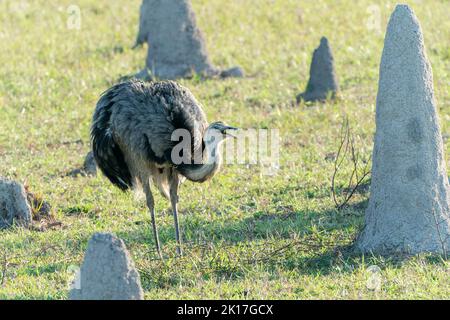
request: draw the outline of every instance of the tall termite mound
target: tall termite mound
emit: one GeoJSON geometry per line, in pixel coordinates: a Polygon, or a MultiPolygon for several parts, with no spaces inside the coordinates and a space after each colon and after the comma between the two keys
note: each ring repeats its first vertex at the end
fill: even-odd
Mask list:
{"type": "Polygon", "coordinates": [[[380,69],[380,75],[376,109],[376,129],[373,159],[371,193],[366,215],[365,227],[356,244],[357,248],[364,252],[377,252],[381,253],[398,252],[414,253],[427,252],[442,253],[450,250],[450,191],[445,162],[443,144],[434,94],[432,70],[425,52],[424,40],[419,22],[412,10],[406,5],[398,5],[390,18],[385,40],[380,69]]]}

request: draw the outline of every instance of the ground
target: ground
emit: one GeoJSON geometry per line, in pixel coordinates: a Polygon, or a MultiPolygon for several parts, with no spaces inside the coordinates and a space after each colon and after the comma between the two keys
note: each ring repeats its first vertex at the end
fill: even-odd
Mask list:
{"type": "MultiPolygon", "coordinates": [[[[93,111],[100,94],[122,77],[138,72],[144,65],[146,49],[131,50],[137,31],[140,1],[43,1],[7,0],[0,3],[0,175],[27,183],[32,192],[40,194],[52,205],[55,219],[62,223],[32,230],[16,229],[0,231],[0,299],[66,299],[73,272],[81,263],[88,240],[95,231],[111,231],[124,239],[140,273],[147,299],[177,298],[323,299],[450,298],[450,261],[440,256],[397,257],[363,256],[352,252],[350,245],[363,225],[365,209],[369,195],[366,188],[357,193],[343,210],[336,210],[330,189],[334,165],[333,155],[338,149],[341,124],[346,115],[356,138],[357,149],[365,158],[370,155],[373,143],[375,105],[379,67],[386,25],[396,1],[341,1],[260,0],[257,5],[251,0],[192,0],[198,22],[205,36],[212,62],[222,68],[240,64],[248,76],[242,79],[212,80],[191,79],[179,81],[191,90],[202,104],[210,121],[221,120],[241,128],[279,128],[282,137],[280,168],[275,176],[264,175],[258,166],[228,165],[212,181],[204,184],[184,183],[180,196],[181,225],[186,248],[184,257],[176,260],[173,224],[168,202],[157,194],[158,221],[165,259],[162,263],[155,254],[149,215],[143,202],[113,187],[103,176],[75,178],[66,174],[81,165],[89,148],[89,128],[93,111]],[[335,56],[337,74],[341,87],[341,98],[335,102],[295,106],[295,96],[306,87],[312,53],[323,35],[328,37],[335,56]],[[81,14],[80,29],[76,29],[78,8],[81,14]]],[[[450,46],[449,2],[445,0],[409,1],[421,22],[432,67],[448,166],[450,158],[450,46]]],[[[350,168],[348,163],[337,179],[338,197],[343,190],[350,168]]]]}

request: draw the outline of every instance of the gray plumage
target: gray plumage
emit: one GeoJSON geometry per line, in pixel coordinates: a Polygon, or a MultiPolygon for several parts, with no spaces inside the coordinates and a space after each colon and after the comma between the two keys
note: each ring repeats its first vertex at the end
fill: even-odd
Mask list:
{"type": "Polygon", "coordinates": [[[177,252],[181,254],[177,211],[178,187],[183,177],[196,182],[203,182],[213,177],[220,167],[220,154],[217,150],[223,140],[227,138],[226,130],[236,129],[217,122],[208,125],[202,108],[188,89],[172,81],[146,83],[136,80],[132,80],[113,86],[102,95],[95,110],[91,132],[92,146],[95,159],[99,167],[111,182],[123,190],[142,187],[146,197],[151,216],[157,251],[161,255],[154,213],[154,202],[150,187],[150,179],[165,197],[171,201],[175,222],[176,236],[178,244],[177,252]],[[186,129],[191,135],[191,152],[186,155],[189,161],[178,164],[172,160],[172,150],[178,142],[172,140],[172,133],[177,129],[186,129]],[[194,154],[200,150],[202,155],[200,163],[194,162],[194,154]],[[211,134],[222,138],[205,141],[205,137],[211,134]]]}

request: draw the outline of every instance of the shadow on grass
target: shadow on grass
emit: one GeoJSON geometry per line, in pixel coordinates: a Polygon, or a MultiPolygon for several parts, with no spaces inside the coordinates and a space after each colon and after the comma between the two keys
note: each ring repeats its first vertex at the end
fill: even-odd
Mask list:
{"type": "MultiPolygon", "coordinates": [[[[328,275],[334,272],[351,273],[356,269],[372,265],[400,267],[407,257],[399,257],[363,256],[353,250],[352,245],[363,222],[364,211],[368,203],[367,199],[353,204],[341,211],[331,209],[320,211],[296,211],[286,207],[274,214],[256,212],[250,217],[240,220],[216,220],[210,221],[188,212],[182,214],[181,222],[183,235],[184,257],[175,257],[174,227],[166,225],[159,229],[163,249],[164,261],[159,260],[155,251],[149,220],[129,224],[129,228],[121,230],[115,233],[123,239],[132,255],[136,255],[134,260],[141,275],[144,289],[169,288],[181,285],[190,286],[199,279],[234,280],[249,276],[256,270],[261,270],[270,274],[277,274],[279,270],[312,276],[328,275]]],[[[430,257],[428,262],[439,264],[443,259],[430,257]]]]}
{"type": "Polygon", "coordinates": [[[148,223],[148,228],[139,227],[119,232],[118,236],[124,239],[131,252],[135,246],[148,248],[148,255],[136,263],[147,287],[163,288],[178,285],[189,276],[188,271],[193,269],[205,279],[215,278],[220,279],[238,279],[254,268],[262,268],[270,272],[280,268],[306,274],[327,274],[333,270],[333,264],[349,252],[348,248],[353,241],[355,233],[359,228],[367,201],[363,201],[354,204],[340,212],[334,209],[322,211],[295,211],[288,208],[277,214],[265,214],[258,211],[251,217],[238,221],[219,221],[209,222],[187,214],[182,217],[184,257],[175,258],[174,227],[164,227],[159,230],[165,261],[158,260],[154,248],[153,236],[148,223]]]}
{"type": "MultiPolygon", "coordinates": [[[[183,239],[184,256],[180,258],[175,257],[175,243],[174,228],[170,223],[160,226],[159,233],[165,259],[161,261],[157,257],[149,218],[131,223],[127,227],[115,233],[124,240],[130,252],[139,255],[134,259],[142,278],[145,289],[158,288],[168,288],[180,285],[191,285],[194,278],[231,280],[245,277],[255,270],[262,270],[273,275],[280,270],[313,276],[328,275],[334,272],[350,273],[359,268],[372,265],[400,267],[407,257],[364,256],[354,251],[352,245],[364,221],[364,212],[368,204],[368,199],[351,204],[342,210],[331,208],[324,210],[296,210],[290,206],[279,206],[271,213],[255,211],[244,219],[229,218],[219,215],[210,219],[185,211],[180,214],[183,239]]],[[[70,208],[70,214],[87,214],[91,208],[70,208]]],[[[361,195],[366,195],[369,189],[367,183],[357,192],[361,195]]],[[[222,212],[217,208],[207,208],[211,212],[222,212]]],[[[430,263],[439,263],[439,259],[430,258],[430,263]]],[[[161,214],[171,214],[166,211],[161,214]]]]}
{"type": "MultiPolygon", "coordinates": [[[[322,234],[343,231],[350,228],[355,229],[362,224],[364,211],[369,201],[365,200],[353,204],[341,211],[334,209],[319,211],[296,211],[289,207],[282,207],[275,215],[257,211],[250,217],[240,220],[233,220],[227,221],[219,220],[211,221],[200,218],[187,212],[181,212],[180,219],[184,243],[204,243],[236,245],[245,242],[268,240],[290,240],[294,235],[303,236],[318,232],[322,234]]],[[[153,243],[153,236],[150,226],[150,220],[137,222],[140,228],[133,228],[119,232],[117,236],[127,239],[132,239],[136,243],[153,243]]],[[[158,228],[161,242],[173,242],[174,236],[174,227],[169,225],[158,228]]]]}

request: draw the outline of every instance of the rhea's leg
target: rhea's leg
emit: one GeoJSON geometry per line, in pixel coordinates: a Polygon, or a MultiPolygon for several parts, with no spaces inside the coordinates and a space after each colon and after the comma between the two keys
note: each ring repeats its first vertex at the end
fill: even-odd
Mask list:
{"type": "Polygon", "coordinates": [[[178,200],[178,192],[179,180],[178,175],[176,172],[172,171],[170,178],[170,199],[173,212],[174,220],[175,233],[177,244],[177,254],[181,256],[182,255],[181,244],[181,239],[179,227],[178,216],[177,206],[178,200]]]}
{"type": "Polygon", "coordinates": [[[162,260],[162,256],[160,246],[159,237],[155,219],[154,200],[150,187],[148,179],[147,179],[141,184],[143,184],[143,188],[146,198],[147,205],[150,212],[151,218],[152,227],[154,235],[155,243],[158,254],[162,260]]]}

